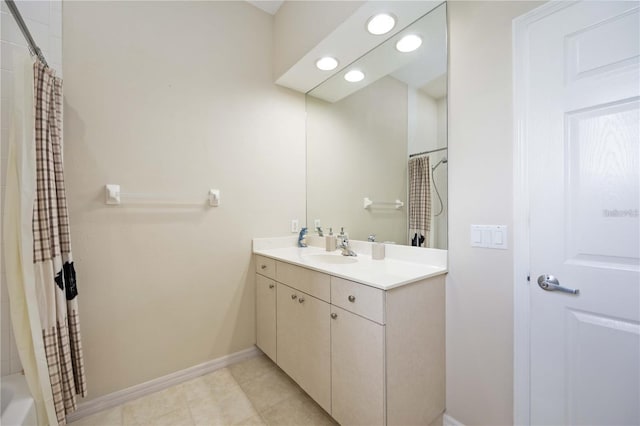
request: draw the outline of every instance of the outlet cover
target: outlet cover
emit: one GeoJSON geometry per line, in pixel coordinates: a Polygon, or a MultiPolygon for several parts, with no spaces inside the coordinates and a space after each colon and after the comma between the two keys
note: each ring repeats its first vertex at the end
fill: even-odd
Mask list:
{"type": "Polygon", "coordinates": [[[292,219],[291,222],[291,232],[294,233],[298,233],[299,231],[299,223],[298,219],[292,219]]]}

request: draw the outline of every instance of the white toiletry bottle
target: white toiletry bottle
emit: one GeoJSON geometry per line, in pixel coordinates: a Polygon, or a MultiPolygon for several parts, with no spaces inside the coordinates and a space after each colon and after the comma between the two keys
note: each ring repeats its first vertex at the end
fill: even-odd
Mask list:
{"type": "Polygon", "coordinates": [[[373,242],[372,245],[372,259],[375,260],[383,260],[385,257],[385,244],[380,242],[373,242]]]}
{"type": "Polygon", "coordinates": [[[331,226],[329,229],[329,233],[330,234],[325,237],[326,249],[327,252],[331,252],[336,250],[337,248],[337,241],[335,236],[333,234],[331,226]]]}

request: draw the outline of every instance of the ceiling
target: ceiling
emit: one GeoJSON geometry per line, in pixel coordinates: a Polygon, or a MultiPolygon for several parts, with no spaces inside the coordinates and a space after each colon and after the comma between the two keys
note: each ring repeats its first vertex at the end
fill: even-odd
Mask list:
{"type": "Polygon", "coordinates": [[[247,2],[268,13],[274,16],[283,3],[283,1],[269,0],[247,0],[247,2]]]}

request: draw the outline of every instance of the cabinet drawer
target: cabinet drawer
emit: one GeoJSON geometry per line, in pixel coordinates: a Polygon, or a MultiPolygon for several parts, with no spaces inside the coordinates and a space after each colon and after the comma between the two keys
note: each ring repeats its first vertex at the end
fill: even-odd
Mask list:
{"type": "Polygon", "coordinates": [[[306,293],[329,303],[330,299],[330,276],[316,271],[296,266],[283,262],[276,262],[276,273],[277,271],[276,281],[287,285],[293,288],[306,293]]]}
{"type": "Polygon", "coordinates": [[[331,276],[331,304],[338,306],[346,310],[377,322],[384,325],[384,291],[358,283],[331,276]]]}
{"type": "Polygon", "coordinates": [[[273,259],[257,255],[256,254],[255,260],[255,264],[256,272],[260,274],[269,278],[276,279],[276,261],[273,259]]]}

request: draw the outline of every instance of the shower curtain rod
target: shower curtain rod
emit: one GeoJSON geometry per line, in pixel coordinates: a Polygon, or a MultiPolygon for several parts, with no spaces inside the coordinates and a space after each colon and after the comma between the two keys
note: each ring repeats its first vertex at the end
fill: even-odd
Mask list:
{"type": "Polygon", "coordinates": [[[29,45],[29,49],[32,55],[36,55],[43,64],[48,67],[48,65],[40,48],[36,44],[14,1],[12,0],[4,0],[8,7],[10,12],[14,18],[20,30],[27,41],[29,45]]]}
{"type": "Polygon", "coordinates": [[[447,147],[443,147],[445,148],[441,148],[428,151],[421,152],[419,153],[412,154],[408,157],[410,158],[423,155],[440,151],[446,150],[449,148],[447,147]]]}

